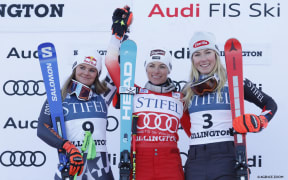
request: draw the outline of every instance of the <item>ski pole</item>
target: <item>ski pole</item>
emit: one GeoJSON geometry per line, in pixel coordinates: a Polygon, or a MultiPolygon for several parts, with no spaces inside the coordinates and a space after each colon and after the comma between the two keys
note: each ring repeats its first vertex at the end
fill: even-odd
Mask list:
{"type": "Polygon", "coordinates": [[[135,180],[136,178],[136,140],[137,130],[137,126],[138,116],[134,115],[131,117],[133,118],[132,121],[132,144],[133,142],[132,147],[132,164],[133,162],[132,167],[132,180],[135,180]]]}

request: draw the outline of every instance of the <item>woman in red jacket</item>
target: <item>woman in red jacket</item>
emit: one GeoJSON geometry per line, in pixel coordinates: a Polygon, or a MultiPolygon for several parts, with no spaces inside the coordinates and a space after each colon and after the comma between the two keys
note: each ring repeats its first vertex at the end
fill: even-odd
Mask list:
{"type": "MultiPolygon", "coordinates": [[[[144,65],[147,75],[149,81],[145,84],[144,88],[138,87],[139,93],[134,95],[133,111],[139,118],[137,124],[136,152],[136,180],[184,180],[184,175],[179,150],[177,146],[178,136],[177,132],[179,125],[180,119],[183,113],[183,104],[181,100],[181,94],[176,91],[176,87],[168,76],[172,69],[172,57],[169,52],[164,49],[152,49],[149,54],[145,59],[145,63],[144,65]]],[[[118,61],[119,51],[122,38],[127,29],[123,26],[117,26],[114,21],[112,27],[113,33],[107,52],[105,62],[108,71],[117,88],[120,86],[120,69],[118,61]]],[[[117,15],[120,20],[127,15],[129,15],[129,11],[122,9],[117,9],[114,13],[113,19],[117,15]]]]}

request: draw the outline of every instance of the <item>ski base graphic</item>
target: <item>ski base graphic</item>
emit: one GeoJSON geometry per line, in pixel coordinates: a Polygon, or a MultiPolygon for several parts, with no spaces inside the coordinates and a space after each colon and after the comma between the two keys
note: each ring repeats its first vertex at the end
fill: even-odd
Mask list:
{"type": "MultiPolygon", "coordinates": [[[[230,99],[232,116],[233,119],[239,116],[244,114],[244,100],[243,77],[243,73],[242,52],[242,48],[240,42],[236,39],[233,38],[226,41],[224,49],[225,49],[225,58],[227,73],[228,82],[230,99]]],[[[248,167],[247,161],[246,134],[240,134],[234,132],[235,156],[236,154],[236,166],[235,166],[237,178],[239,180],[249,180],[250,171],[248,167]]]]}
{"type": "MultiPolygon", "coordinates": [[[[43,43],[38,46],[38,52],[39,60],[46,91],[50,112],[54,130],[64,139],[66,139],[66,131],[64,121],[63,111],[62,104],[61,93],[59,77],[57,59],[56,51],[54,45],[51,43],[43,43]]],[[[58,156],[60,162],[58,168],[62,175],[62,179],[69,180],[69,166],[67,158],[65,154],[58,151],[58,156]]]]}
{"type": "Polygon", "coordinates": [[[135,93],[134,84],[135,79],[136,59],[137,47],[135,42],[131,40],[126,40],[121,44],[120,51],[120,161],[119,166],[120,176],[120,180],[129,180],[130,172],[132,168],[131,157],[130,159],[131,141],[132,114],[133,112],[133,97],[135,93]]]}

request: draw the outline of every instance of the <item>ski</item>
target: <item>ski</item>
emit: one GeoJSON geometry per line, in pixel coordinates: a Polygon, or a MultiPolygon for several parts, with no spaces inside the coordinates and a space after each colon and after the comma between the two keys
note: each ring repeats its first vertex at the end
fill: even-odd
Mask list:
{"type": "MultiPolygon", "coordinates": [[[[45,86],[50,112],[54,130],[64,139],[66,139],[66,132],[65,128],[63,112],[61,94],[59,77],[56,52],[53,43],[43,43],[38,46],[38,53],[40,65],[45,86]]],[[[69,172],[68,161],[65,154],[58,151],[59,161],[60,161],[59,168],[63,180],[69,179],[69,172]]]]}
{"type": "MultiPolygon", "coordinates": [[[[227,73],[229,91],[231,107],[232,116],[233,120],[234,118],[244,114],[244,100],[243,77],[243,73],[242,52],[242,48],[240,43],[237,39],[231,38],[226,41],[224,49],[225,49],[225,58],[227,73]]],[[[247,162],[246,134],[241,134],[234,132],[235,156],[236,154],[236,166],[235,166],[237,178],[239,180],[249,180],[249,175],[250,173],[247,162]]]]}
{"type": "Polygon", "coordinates": [[[132,124],[133,102],[133,97],[136,92],[136,88],[134,86],[135,75],[136,61],[137,47],[135,42],[131,40],[126,40],[121,44],[120,51],[120,85],[119,89],[120,97],[120,159],[119,166],[120,180],[129,180],[130,172],[132,168],[131,160],[130,156],[131,144],[131,130],[132,124]]]}

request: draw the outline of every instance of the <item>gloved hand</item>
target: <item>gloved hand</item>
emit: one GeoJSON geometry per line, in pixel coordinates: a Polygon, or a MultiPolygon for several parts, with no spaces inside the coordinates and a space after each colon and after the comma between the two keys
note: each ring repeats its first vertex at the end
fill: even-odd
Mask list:
{"type": "Polygon", "coordinates": [[[77,172],[79,177],[83,171],[84,167],[84,163],[83,158],[81,154],[77,148],[69,141],[64,141],[62,148],[66,151],[70,166],[69,167],[69,174],[70,176],[74,176],[77,172]]]}
{"type": "Polygon", "coordinates": [[[236,132],[241,133],[254,132],[258,132],[264,128],[266,128],[268,124],[268,121],[265,116],[259,115],[261,116],[258,116],[254,114],[246,114],[239,116],[234,119],[233,122],[233,127],[236,132]]]}
{"type": "Polygon", "coordinates": [[[129,26],[132,22],[133,14],[134,13],[130,12],[130,7],[128,6],[123,7],[125,8],[118,8],[113,12],[112,21],[113,22],[112,27],[112,35],[115,35],[116,38],[120,40],[122,39],[125,33],[126,33],[129,26]]]}

